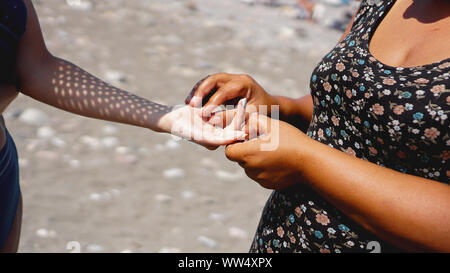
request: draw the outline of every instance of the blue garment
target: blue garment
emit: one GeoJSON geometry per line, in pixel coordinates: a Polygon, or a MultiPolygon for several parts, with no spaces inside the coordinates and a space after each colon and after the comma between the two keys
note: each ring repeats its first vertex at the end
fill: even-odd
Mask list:
{"type": "MultiPolygon", "coordinates": [[[[0,84],[16,84],[14,68],[16,62],[18,42],[25,31],[27,19],[27,9],[25,3],[21,0],[0,0],[0,84]]],[[[5,145],[0,152],[0,251],[2,248],[7,238],[16,214],[18,203],[20,198],[19,175],[19,171],[17,151],[13,140],[8,131],[6,129],[6,141],[5,145]]]]}
{"type": "Polygon", "coordinates": [[[0,83],[15,83],[14,71],[14,67],[16,60],[18,42],[25,31],[27,19],[27,10],[26,6],[22,0],[0,0],[0,74],[0,83]]]}
{"type": "Polygon", "coordinates": [[[3,245],[8,235],[15,217],[20,197],[19,174],[18,157],[16,147],[12,138],[6,129],[6,141],[5,145],[0,152],[0,251],[3,247],[3,245]]]}

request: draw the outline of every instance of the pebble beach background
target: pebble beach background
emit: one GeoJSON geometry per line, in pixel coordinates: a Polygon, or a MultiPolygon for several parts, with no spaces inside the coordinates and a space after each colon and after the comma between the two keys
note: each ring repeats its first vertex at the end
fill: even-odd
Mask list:
{"type": "MultiPolygon", "coordinates": [[[[139,128],[79,117],[39,103],[21,94],[9,107],[4,115],[7,126],[15,140],[19,151],[24,209],[20,252],[70,252],[72,244],[79,244],[81,252],[248,252],[262,209],[270,193],[248,178],[238,165],[227,160],[222,148],[212,152],[188,142],[139,128]]],[[[281,6],[250,5],[252,1],[221,0],[34,0],[48,48],[56,56],[67,59],[95,75],[119,87],[155,101],[171,105],[181,104],[195,82],[207,75],[218,72],[245,73],[252,75],[265,89],[274,94],[298,97],[308,93],[309,78],[315,65],[337,42],[342,33],[317,24],[297,19],[293,0],[284,0],[281,6]]]]}

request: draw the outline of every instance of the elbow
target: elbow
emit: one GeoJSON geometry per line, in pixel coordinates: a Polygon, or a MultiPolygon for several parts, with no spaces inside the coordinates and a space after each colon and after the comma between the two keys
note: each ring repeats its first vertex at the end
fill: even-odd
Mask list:
{"type": "Polygon", "coordinates": [[[48,73],[50,73],[52,65],[57,58],[53,56],[50,52],[46,50],[45,54],[40,54],[40,56],[36,58],[28,58],[19,56],[16,65],[17,89],[19,92],[28,96],[31,96],[34,89],[33,87],[38,86],[40,81],[47,78],[48,73]]]}

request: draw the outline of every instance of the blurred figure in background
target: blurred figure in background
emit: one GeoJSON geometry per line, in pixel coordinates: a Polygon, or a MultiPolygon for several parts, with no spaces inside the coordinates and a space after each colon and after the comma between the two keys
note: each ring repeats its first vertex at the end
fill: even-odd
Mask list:
{"type": "Polygon", "coordinates": [[[353,15],[359,5],[359,1],[343,0],[297,0],[298,5],[306,12],[301,14],[308,19],[323,25],[343,31],[345,30],[353,15]]]}

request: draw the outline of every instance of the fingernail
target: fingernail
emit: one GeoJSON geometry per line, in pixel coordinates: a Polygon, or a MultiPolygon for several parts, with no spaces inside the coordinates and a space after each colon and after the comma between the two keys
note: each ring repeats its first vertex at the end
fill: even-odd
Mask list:
{"type": "Polygon", "coordinates": [[[248,134],[244,133],[243,132],[242,136],[238,137],[238,140],[246,140],[246,139],[248,136],[248,134]]]}
{"type": "Polygon", "coordinates": [[[247,98],[243,98],[241,101],[243,107],[245,110],[247,103],[247,98]]]}
{"type": "Polygon", "coordinates": [[[218,107],[214,105],[210,105],[205,107],[202,109],[202,116],[204,117],[208,117],[215,108],[216,108],[218,107]]]}
{"type": "Polygon", "coordinates": [[[202,99],[198,96],[193,96],[190,102],[190,104],[194,107],[202,106],[201,105],[202,99]]]}

